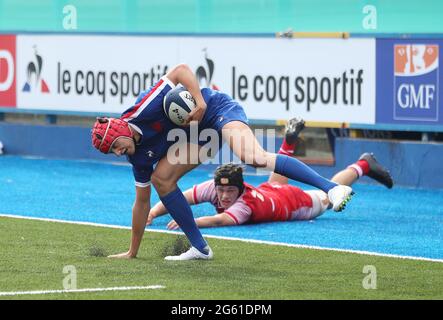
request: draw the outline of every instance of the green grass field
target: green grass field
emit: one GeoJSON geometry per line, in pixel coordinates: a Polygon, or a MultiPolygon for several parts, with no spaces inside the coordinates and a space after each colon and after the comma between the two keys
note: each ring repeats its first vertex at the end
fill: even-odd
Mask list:
{"type": "Polygon", "coordinates": [[[119,253],[127,250],[130,237],[129,230],[0,217],[0,292],[9,292],[39,290],[63,290],[64,266],[71,265],[77,269],[77,289],[135,286],[163,285],[164,289],[87,293],[71,293],[35,295],[0,296],[0,299],[194,299],[202,300],[220,299],[264,299],[268,300],[301,299],[443,299],[443,264],[439,263],[316,250],[215,239],[207,239],[215,253],[214,260],[205,261],[172,262],[163,260],[165,253],[171,253],[181,237],[177,235],[150,232],[146,233],[138,259],[118,260],[106,258],[107,254],[119,253]],[[364,289],[362,283],[367,274],[362,272],[365,265],[375,266],[377,273],[377,289],[364,289]]]}

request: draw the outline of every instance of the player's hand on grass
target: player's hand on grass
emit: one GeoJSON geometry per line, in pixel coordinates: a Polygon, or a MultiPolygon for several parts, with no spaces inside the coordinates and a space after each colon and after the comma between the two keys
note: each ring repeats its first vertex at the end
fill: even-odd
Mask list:
{"type": "Polygon", "coordinates": [[[132,254],[132,253],[128,251],[128,252],[112,255],[109,255],[108,258],[123,259],[129,259],[136,258],[136,256],[132,254]]]}
{"type": "Polygon", "coordinates": [[[170,230],[175,230],[179,229],[179,225],[174,221],[176,220],[171,220],[167,225],[167,229],[170,230]]]}
{"type": "Polygon", "coordinates": [[[189,114],[187,120],[186,118],[186,122],[187,126],[192,121],[196,121],[200,122],[203,119],[207,106],[206,104],[199,104],[201,105],[197,105],[189,114]]]}

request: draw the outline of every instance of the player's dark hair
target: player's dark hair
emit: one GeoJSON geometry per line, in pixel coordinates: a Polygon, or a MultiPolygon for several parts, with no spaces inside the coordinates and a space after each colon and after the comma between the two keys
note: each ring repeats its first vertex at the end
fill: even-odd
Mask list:
{"type": "Polygon", "coordinates": [[[235,186],[239,188],[239,194],[242,194],[244,190],[243,169],[240,165],[233,164],[232,162],[228,164],[222,165],[217,168],[214,174],[214,181],[216,186],[235,186]]]}

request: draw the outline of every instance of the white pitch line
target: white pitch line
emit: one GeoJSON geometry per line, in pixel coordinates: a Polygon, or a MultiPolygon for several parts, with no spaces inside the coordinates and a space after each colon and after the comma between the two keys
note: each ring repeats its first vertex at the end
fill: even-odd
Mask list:
{"type": "Polygon", "coordinates": [[[28,295],[37,295],[54,294],[77,293],[103,292],[106,291],[124,291],[139,290],[162,289],[166,287],[159,285],[152,285],[150,286],[143,286],[121,287],[97,288],[74,289],[64,290],[44,290],[28,291],[6,292],[0,292],[0,296],[7,296],[28,295]]]}
{"type": "MultiPolygon", "coordinates": [[[[307,245],[286,243],[251,239],[231,237],[212,235],[203,233],[203,236],[207,238],[212,238],[224,240],[236,241],[277,246],[283,246],[303,249],[307,249],[325,251],[330,251],[356,254],[390,258],[411,260],[432,262],[443,263],[443,259],[437,259],[422,257],[398,255],[367,251],[356,250],[325,247],[307,245]]],[[[0,217],[14,218],[17,219],[33,220],[51,222],[100,227],[129,230],[132,228],[125,226],[111,225],[95,223],[54,219],[33,217],[15,215],[5,214],[0,214],[0,217]]],[[[147,232],[174,234],[183,234],[183,232],[175,231],[152,229],[146,229],[147,232]]]]}

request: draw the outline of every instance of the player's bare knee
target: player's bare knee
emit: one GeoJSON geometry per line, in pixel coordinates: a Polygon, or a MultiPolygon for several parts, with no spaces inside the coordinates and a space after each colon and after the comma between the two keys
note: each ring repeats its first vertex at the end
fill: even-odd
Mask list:
{"type": "Polygon", "coordinates": [[[154,187],[157,191],[160,196],[164,196],[173,191],[176,187],[176,183],[177,181],[171,177],[168,177],[157,174],[154,173],[151,178],[151,182],[154,187]]]}
{"type": "Polygon", "coordinates": [[[256,168],[265,168],[267,167],[266,162],[267,161],[263,159],[265,158],[254,158],[252,165],[253,166],[256,168]]]}
{"type": "Polygon", "coordinates": [[[274,161],[275,163],[274,157],[271,156],[273,155],[267,152],[262,152],[264,153],[259,153],[254,155],[253,158],[251,165],[257,168],[266,168],[272,170],[274,169],[273,166],[274,161]]]}
{"type": "Polygon", "coordinates": [[[242,154],[242,155],[240,158],[242,162],[248,165],[258,168],[266,167],[265,162],[262,157],[257,157],[256,155],[252,154],[242,154]]]}

